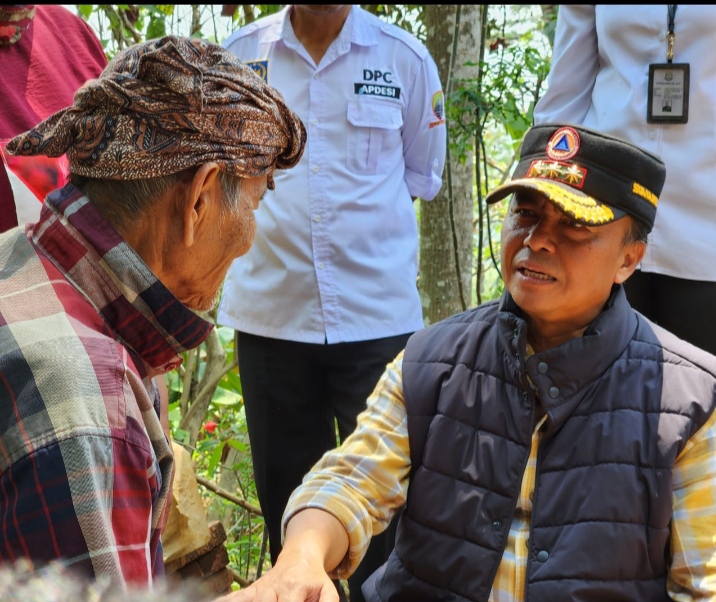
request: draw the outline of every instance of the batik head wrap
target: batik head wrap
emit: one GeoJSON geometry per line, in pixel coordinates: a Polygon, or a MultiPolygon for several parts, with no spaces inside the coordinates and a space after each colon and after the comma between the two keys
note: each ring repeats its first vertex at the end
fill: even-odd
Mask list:
{"type": "Polygon", "coordinates": [[[8,46],[16,43],[30,26],[35,15],[36,9],[35,5],[5,5],[0,8],[0,46],[8,46]]]}
{"type": "Polygon", "coordinates": [[[211,161],[227,172],[242,178],[268,175],[268,188],[273,188],[273,170],[293,167],[300,159],[306,142],[306,131],[299,117],[287,107],[281,94],[265,83],[249,68],[220,46],[197,39],[168,36],[133,46],[117,54],[97,80],[90,80],[75,94],[73,106],[59,111],[29,131],[10,140],[6,147],[9,154],[60,156],[67,152],[70,173],[92,178],[126,180],[166,176],[211,161]]]}

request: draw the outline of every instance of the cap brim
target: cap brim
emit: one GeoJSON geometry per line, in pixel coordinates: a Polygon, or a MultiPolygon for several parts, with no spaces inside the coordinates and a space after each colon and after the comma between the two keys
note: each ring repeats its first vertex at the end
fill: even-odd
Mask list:
{"type": "Polygon", "coordinates": [[[486,204],[492,204],[519,190],[533,190],[542,194],[562,211],[577,222],[586,225],[597,226],[607,224],[625,216],[626,212],[603,203],[566,184],[549,179],[537,178],[525,178],[512,181],[492,191],[486,198],[486,204]]]}

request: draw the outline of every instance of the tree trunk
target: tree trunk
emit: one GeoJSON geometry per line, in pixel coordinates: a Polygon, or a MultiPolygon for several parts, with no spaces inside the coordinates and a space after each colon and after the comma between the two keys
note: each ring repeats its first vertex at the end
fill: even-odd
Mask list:
{"type": "MultiPolygon", "coordinates": [[[[463,310],[463,303],[468,307],[472,305],[473,237],[473,194],[474,172],[473,138],[464,163],[457,160],[456,153],[450,152],[450,172],[446,164],[442,189],[433,201],[421,201],[420,234],[420,272],[419,283],[425,323],[431,324],[463,310]],[[455,249],[451,216],[451,198],[455,233],[457,240],[457,254],[455,249]],[[459,267],[462,295],[458,282],[459,267]]],[[[457,14],[457,5],[425,5],[424,18],[427,35],[426,44],[437,65],[446,98],[446,107],[452,86],[448,79],[477,79],[478,65],[469,66],[464,63],[475,62],[475,53],[480,44],[480,5],[461,5],[457,41],[453,44],[457,14]],[[456,49],[454,61],[452,57],[454,45],[456,49]]]]}

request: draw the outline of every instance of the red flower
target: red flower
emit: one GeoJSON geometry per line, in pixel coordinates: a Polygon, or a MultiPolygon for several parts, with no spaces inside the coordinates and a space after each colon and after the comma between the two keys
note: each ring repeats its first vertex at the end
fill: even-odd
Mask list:
{"type": "Polygon", "coordinates": [[[217,423],[213,421],[206,421],[208,422],[204,423],[203,428],[206,432],[210,433],[214,433],[215,430],[217,426],[217,423]]]}

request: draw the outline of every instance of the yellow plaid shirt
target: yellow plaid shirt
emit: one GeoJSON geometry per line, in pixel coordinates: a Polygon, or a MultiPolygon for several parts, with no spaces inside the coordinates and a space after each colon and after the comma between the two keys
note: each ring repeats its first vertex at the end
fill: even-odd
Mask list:
{"type": "MultiPolygon", "coordinates": [[[[402,352],[387,368],[368,401],[367,408],[359,417],[356,430],[338,449],[327,452],[304,479],[303,485],[294,492],[284,514],[284,526],[296,512],[311,507],[327,510],[342,522],[349,536],[349,552],[331,577],[344,578],[352,573],[362,558],[372,535],[383,531],[396,511],[406,500],[410,467],[410,452],[402,384],[402,352]]],[[[667,587],[671,599],[681,602],[716,599],[716,412],[698,433],[692,437],[675,463],[673,474],[673,518],[671,530],[671,564],[667,587]]],[[[533,432],[530,457],[524,475],[513,522],[488,602],[517,602],[524,600],[524,592],[532,506],[531,497],[535,484],[537,451],[540,443],[542,417],[533,432]]]]}

